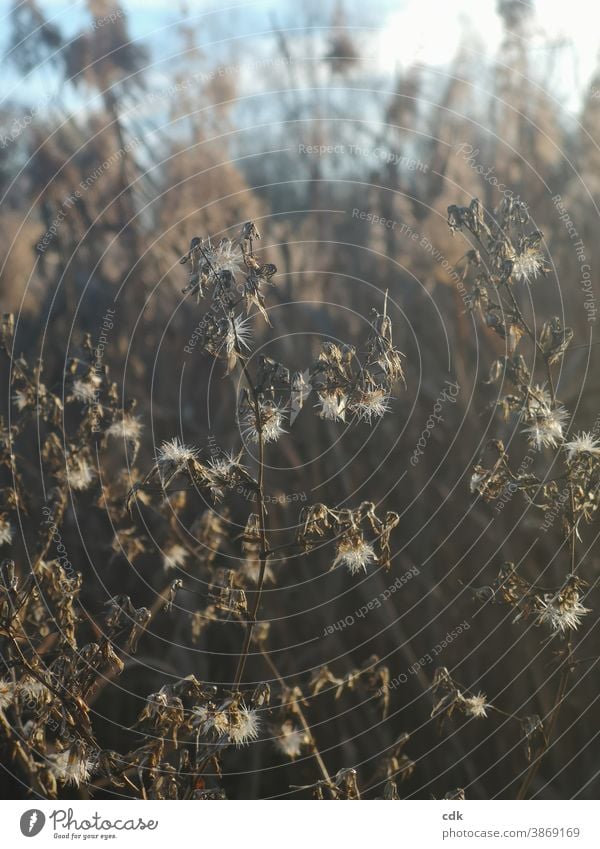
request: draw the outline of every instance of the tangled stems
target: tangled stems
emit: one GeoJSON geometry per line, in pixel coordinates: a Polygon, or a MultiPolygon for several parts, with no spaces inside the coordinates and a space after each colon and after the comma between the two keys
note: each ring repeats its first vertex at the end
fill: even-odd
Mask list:
{"type": "MultiPolygon", "coordinates": [[[[572,641],[570,637],[567,644],[567,652],[563,662],[564,666],[560,676],[559,682],[552,710],[550,715],[548,728],[545,743],[540,753],[528,769],[517,795],[517,799],[521,800],[525,799],[529,789],[539,770],[542,761],[548,749],[557,721],[559,713],[565,697],[572,665],[570,661],[572,650],[572,641]]],[[[576,529],[574,515],[574,500],[573,487],[571,484],[570,492],[572,519],[572,525],[570,529],[570,552],[571,574],[575,574],[576,566],[576,529]]]]}
{"type": "MultiPolygon", "coordinates": [[[[517,800],[524,800],[540,768],[542,761],[550,746],[562,704],[563,704],[565,697],[572,665],[570,661],[572,650],[572,640],[569,636],[566,655],[563,661],[564,666],[560,676],[556,694],[550,716],[544,745],[541,751],[527,771],[517,794],[517,800]]],[[[571,524],[568,535],[569,539],[571,575],[575,575],[576,567],[576,535],[575,512],[573,487],[571,483],[570,488],[571,516],[571,524]]],[[[550,366],[546,360],[549,378],[550,376],[550,366]]]]}
{"type": "MultiPolygon", "coordinates": [[[[332,568],[344,567],[353,576],[377,562],[385,571],[391,568],[390,536],[400,517],[391,510],[379,516],[371,500],[347,509],[309,503],[300,510],[295,538],[271,550],[265,489],[265,446],[279,439],[312,392],[321,419],[372,425],[391,409],[391,389],[403,378],[401,353],[394,345],[386,298],[382,315],[372,308],[368,334],[359,357],[354,346],[324,340],[309,369],[297,372],[261,353],[251,369],[252,318],[258,313],[270,327],[263,291],[277,270],[251,251],[257,228],[249,221],[235,240],[224,240],[216,247],[195,237],[183,261],[190,271],[184,292],[211,301],[192,337],[205,352],[225,363],[228,376],[238,367],[239,387],[236,410],[243,445],[237,454],[209,441],[210,453],[175,437],[158,445],[151,468],[130,479],[144,428],[131,398],[120,404],[117,385],[111,381],[108,366],[98,373],[90,336],[83,338],[83,355],[69,360],[63,401],[40,381],[41,368],[30,368],[23,357],[13,361],[14,319],[8,314],[0,324],[0,349],[9,355],[16,420],[0,432],[0,465],[13,481],[12,491],[0,493],[0,544],[12,543],[14,514],[28,503],[27,482],[16,468],[15,438],[23,444],[29,424],[46,422],[42,459],[55,485],[44,494],[41,526],[32,573],[22,578],[13,560],[0,562],[0,640],[6,642],[7,676],[0,678],[0,738],[32,787],[43,796],[56,799],[65,787],[83,788],[93,775],[93,787],[126,788],[139,798],[223,798],[221,758],[226,750],[259,740],[262,712],[276,720],[270,729],[279,752],[292,762],[304,751],[318,781],[301,788],[334,798],[360,798],[355,768],[329,773],[309,726],[300,687],[289,688],[270,657],[267,661],[281,704],[270,708],[270,683],[261,681],[253,690],[243,684],[251,645],[266,658],[266,626],[256,642],[264,583],[272,578],[268,557],[287,549],[305,553],[324,543],[334,548],[332,568]],[[125,730],[134,736],[126,751],[100,748],[95,739],[91,706],[126,668],[158,612],[171,613],[176,594],[182,589],[202,598],[206,605],[188,612],[193,641],[213,622],[224,619],[243,626],[243,641],[228,691],[186,675],[148,695],[136,722],[125,730]],[[131,561],[155,547],[136,526],[146,511],[160,521],[160,552],[164,571],[185,570],[188,557],[206,579],[208,593],[195,593],[178,577],[167,582],[150,607],[138,606],[122,591],[106,600],[104,610],[89,612],[78,599],[83,580],[59,546],[70,491],[95,491],[95,504],[106,509],[115,531],[112,552],[131,561]],[[242,541],[243,566],[237,570],[222,568],[230,536],[228,507],[221,514],[209,507],[192,523],[193,547],[176,519],[187,503],[184,491],[201,492],[204,503],[216,504],[241,487],[251,490],[256,510],[248,516],[242,541]],[[97,457],[115,464],[114,440],[121,441],[128,468],[111,481],[94,466],[97,457]],[[257,446],[252,475],[241,461],[248,442],[257,446]],[[21,650],[21,640],[35,650],[35,658],[29,661],[21,650]],[[152,503],[155,492],[162,496],[161,508],[152,503]],[[65,403],[68,407],[69,433],[64,423],[65,403]],[[52,542],[56,543],[58,558],[52,559],[52,542]],[[19,746],[10,728],[19,729],[19,746]]],[[[340,678],[324,666],[312,677],[312,695],[331,682],[339,695],[359,682],[369,691],[382,689],[389,678],[387,667],[372,659],[340,678]]]]}
{"type": "Polygon", "coordinates": [[[520,308],[517,300],[508,282],[505,285],[510,296],[513,308],[521,325],[533,343],[536,349],[544,359],[548,384],[552,405],[556,404],[556,394],[551,367],[548,357],[544,355],[542,347],[534,332],[531,329],[520,308]]]}
{"type": "Polygon", "coordinates": [[[564,326],[558,315],[546,320],[537,336],[520,307],[514,290],[520,285],[532,286],[535,280],[548,275],[549,267],[541,249],[543,234],[538,230],[529,231],[530,214],[525,204],[507,199],[491,214],[486,213],[479,201],[474,198],[468,207],[449,206],[448,222],[452,232],[467,230],[481,250],[468,250],[464,280],[470,267],[473,271],[474,285],[466,300],[469,310],[480,315],[486,328],[496,333],[505,344],[505,354],[494,361],[486,384],[494,384],[501,376],[511,383],[515,390],[493,402],[506,423],[515,415],[527,438],[530,451],[542,452],[549,448],[556,452],[552,463],[564,457],[566,473],[551,479],[522,465],[516,475],[511,469],[503,440],[493,439],[488,441],[471,479],[471,491],[490,503],[503,498],[507,490],[521,490],[528,502],[545,511],[551,518],[562,515],[564,531],[560,551],[569,552],[569,570],[556,590],[536,588],[517,574],[514,564],[508,563],[502,567],[494,585],[503,603],[513,606],[517,612],[515,622],[532,615],[562,640],[557,688],[544,722],[536,715],[524,719],[529,766],[518,775],[523,777],[516,797],[527,798],[546,754],[551,745],[574,665],[572,632],[578,628],[582,616],[592,612],[581,604],[581,592],[586,583],[578,574],[576,558],[576,536],[581,518],[589,522],[598,506],[600,446],[595,430],[568,434],[569,413],[557,398],[551,364],[561,361],[574,336],[573,329],[564,326]],[[518,348],[521,337],[527,337],[533,345],[535,359],[531,371],[518,348]],[[543,361],[546,384],[534,384],[534,370],[538,354],[543,361]],[[541,746],[532,759],[529,741],[534,731],[541,746]],[[558,481],[566,479],[565,497],[559,492],[558,481]],[[482,459],[488,450],[496,458],[494,464],[482,459]]]}
{"type": "MultiPolygon", "coordinates": [[[[337,794],[335,790],[335,786],[333,782],[318,748],[311,729],[308,723],[299,699],[295,703],[294,707],[303,729],[309,740],[312,754],[316,762],[322,777],[324,783],[333,798],[337,798],[337,794]]],[[[274,676],[282,688],[285,688],[285,682],[270,655],[265,649],[262,644],[260,650],[266,663],[274,676]]]]}

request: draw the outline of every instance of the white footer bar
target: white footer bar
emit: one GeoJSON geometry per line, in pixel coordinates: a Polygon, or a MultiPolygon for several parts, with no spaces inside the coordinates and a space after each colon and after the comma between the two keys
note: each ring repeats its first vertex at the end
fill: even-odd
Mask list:
{"type": "Polygon", "coordinates": [[[181,841],[181,849],[191,846],[235,845],[234,841],[241,840],[258,849],[302,849],[325,846],[369,849],[379,842],[393,849],[405,846],[427,849],[434,847],[540,847],[571,847],[597,849],[600,845],[599,805],[593,801],[544,801],[522,802],[500,801],[373,801],[351,802],[313,801],[91,801],[47,802],[31,801],[0,801],[1,845],[8,847],[27,845],[31,847],[60,846],[68,842],[81,844],[173,849],[176,841],[181,841]]]}

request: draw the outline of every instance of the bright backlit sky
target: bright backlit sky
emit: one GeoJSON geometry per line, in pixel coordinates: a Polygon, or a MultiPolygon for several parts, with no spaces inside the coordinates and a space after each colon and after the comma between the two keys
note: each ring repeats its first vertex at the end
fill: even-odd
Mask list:
{"type": "MultiPolygon", "coordinates": [[[[451,60],[466,32],[468,48],[493,56],[500,44],[502,35],[501,21],[496,13],[496,0],[359,0],[344,0],[345,23],[358,30],[358,42],[375,71],[389,71],[418,62],[443,66],[451,60]]],[[[536,0],[537,19],[533,25],[533,51],[539,51],[539,68],[551,68],[552,78],[537,79],[569,108],[576,108],[580,95],[588,85],[597,64],[600,35],[595,4],[588,0],[536,0]]],[[[233,38],[243,38],[251,33],[264,34],[271,28],[273,16],[283,28],[306,26],[307,14],[320,22],[329,18],[337,0],[265,0],[234,0],[229,4],[222,1],[187,0],[186,7],[199,24],[199,32],[208,34],[202,40],[220,42],[219,50],[233,38]]],[[[181,18],[181,7],[166,0],[121,0],[128,14],[133,37],[149,39],[156,59],[169,54],[173,24],[181,18]]],[[[68,34],[73,33],[83,20],[88,19],[82,0],[71,3],[60,0],[38,0],[40,7],[68,34]]],[[[13,0],[0,0],[0,33],[7,33],[2,21],[13,0]]],[[[296,38],[301,38],[298,28],[296,38]]]]}

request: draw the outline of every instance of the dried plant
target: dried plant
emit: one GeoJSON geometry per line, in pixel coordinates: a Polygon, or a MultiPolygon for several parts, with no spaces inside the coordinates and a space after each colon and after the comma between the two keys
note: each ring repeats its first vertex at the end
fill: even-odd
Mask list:
{"type": "MultiPolygon", "coordinates": [[[[307,780],[288,789],[314,798],[359,799],[365,794],[395,800],[420,764],[405,752],[410,734],[404,733],[369,766],[330,769],[310,720],[314,700],[331,693],[335,702],[354,701],[384,722],[390,715],[393,671],[376,655],[338,670],[336,661],[288,678],[271,648],[271,614],[264,587],[278,582],[282,566],[302,563],[315,570],[324,557],[347,585],[394,564],[393,535],[401,516],[373,501],[304,504],[278,527],[271,522],[267,455],[271,447],[296,437],[300,411],[312,406],[329,427],[369,428],[394,411],[399,387],[404,384],[403,356],[394,343],[387,291],[370,315],[366,337],[359,348],[326,339],[303,367],[291,367],[253,349],[254,340],[271,327],[268,291],[277,284],[277,268],[259,258],[257,226],[249,221],[235,240],[193,239],[181,262],[189,272],[183,300],[203,306],[199,336],[204,354],[215,360],[237,388],[234,410],[239,444],[198,446],[175,434],[150,447],[134,401],[122,401],[106,365],[99,368],[90,337],[82,339],[81,354],[67,362],[63,399],[43,382],[43,368],[14,353],[14,318],[3,316],[1,343],[11,373],[11,425],[1,422],[0,457],[4,478],[0,508],[0,545],[12,546],[23,517],[42,511],[30,559],[4,560],[0,567],[0,738],[19,778],[38,795],[54,799],[68,793],[117,793],[144,799],[225,799],[228,758],[243,758],[246,747],[267,744],[273,757],[302,771],[307,780]],[[186,612],[185,634],[192,645],[201,646],[210,630],[230,625],[239,640],[235,668],[225,660],[216,685],[193,674],[171,676],[146,697],[127,733],[129,745],[117,752],[100,744],[93,705],[135,661],[156,625],[171,630],[176,612],[186,612]],[[71,562],[61,538],[72,499],[105,511],[113,527],[107,562],[144,563],[159,537],[161,585],[150,600],[115,591],[102,604],[82,602],[87,583],[71,562]],[[39,433],[43,480],[53,481],[41,496],[31,489],[32,473],[24,458],[33,428],[39,433]],[[239,528],[233,519],[235,497],[244,491],[253,505],[239,528]],[[195,516],[187,532],[181,519],[188,508],[195,516]],[[261,679],[247,684],[249,662],[261,679]],[[199,602],[179,607],[181,595],[199,602]]],[[[472,496],[490,504],[518,495],[546,521],[559,521],[565,542],[558,553],[559,579],[532,578],[512,562],[503,563],[489,585],[472,588],[477,603],[508,607],[512,626],[539,629],[561,673],[550,714],[511,708],[440,666],[431,677],[431,717],[442,734],[448,722],[511,722],[525,758],[519,796],[527,795],[551,742],[571,674],[580,661],[574,638],[593,610],[576,551],[582,528],[595,517],[600,479],[600,445],[595,426],[572,434],[569,414],[558,396],[556,374],[574,335],[553,316],[538,331],[519,303],[525,286],[532,296],[549,268],[525,204],[507,200],[490,216],[476,199],[467,207],[449,207],[449,226],[473,240],[463,259],[462,281],[471,283],[465,304],[506,347],[492,364],[486,385],[500,388],[493,405],[503,437],[488,439],[469,477],[472,496]],[[509,451],[519,439],[528,462],[512,463],[509,451]]],[[[448,792],[445,798],[465,798],[464,788],[448,792]]]]}
{"type": "MultiPolygon", "coordinates": [[[[264,355],[251,358],[254,319],[271,324],[266,292],[275,282],[276,267],[260,261],[254,247],[261,234],[249,221],[235,241],[223,240],[215,248],[209,239],[194,238],[181,262],[188,266],[188,282],[182,293],[207,306],[200,323],[203,352],[223,363],[225,374],[240,377],[236,411],[241,443],[230,452],[213,443],[202,450],[175,437],[161,443],[147,472],[134,466],[143,443],[143,424],[130,402],[120,409],[117,390],[105,366],[98,370],[89,336],[83,342],[82,357],[68,363],[66,400],[69,424],[67,429],[60,398],[42,384],[42,370],[13,357],[13,318],[4,317],[1,345],[10,362],[17,418],[10,431],[3,427],[3,463],[16,484],[4,490],[0,534],[3,545],[12,542],[15,508],[27,509],[28,501],[18,470],[17,447],[31,422],[43,423],[44,477],[51,476],[55,484],[44,507],[44,529],[30,573],[5,560],[2,565],[0,624],[5,669],[0,688],[0,716],[5,744],[25,781],[39,795],[57,797],[65,786],[86,787],[88,793],[113,788],[143,798],[223,798],[221,762],[225,752],[270,736],[280,757],[291,762],[306,755],[314,766],[305,768],[314,794],[339,799],[360,799],[357,770],[349,768],[330,775],[306,716],[311,698],[327,687],[340,696],[361,686],[368,699],[378,698],[386,716],[389,673],[376,657],[339,678],[324,667],[309,681],[286,682],[269,650],[269,623],[261,618],[264,584],[275,579],[272,564],[289,556],[308,557],[316,549],[330,549],[331,568],[343,568],[351,578],[376,566],[391,569],[391,535],[400,518],[393,511],[378,515],[374,502],[363,502],[354,508],[320,504],[305,506],[291,521],[289,541],[273,548],[265,478],[267,445],[293,436],[293,422],[308,398],[314,397],[320,418],[368,427],[391,410],[394,387],[404,379],[400,351],[394,346],[386,293],[381,313],[373,309],[363,352],[326,341],[303,375],[264,355]],[[98,744],[91,705],[132,660],[157,616],[169,616],[179,593],[191,590],[186,578],[201,575],[209,589],[203,607],[190,612],[189,635],[196,642],[211,624],[231,620],[239,626],[241,646],[230,686],[201,683],[192,673],[149,694],[131,730],[135,740],[128,752],[109,751],[98,744]],[[69,498],[89,491],[106,511],[114,527],[113,558],[124,554],[130,563],[144,557],[152,548],[143,530],[150,515],[163,523],[164,539],[162,562],[167,582],[151,607],[136,604],[127,594],[115,594],[93,615],[81,603],[82,577],[66,558],[53,559],[51,550],[61,553],[60,533],[69,498]],[[240,487],[253,494],[256,511],[249,514],[242,535],[235,533],[224,502],[240,487]],[[125,491],[126,468],[108,480],[93,460],[98,453],[112,462],[118,443],[134,483],[125,491]],[[176,519],[190,497],[208,502],[188,537],[180,532],[176,519]],[[264,670],[274,684],[245,687],[245,671],[251,649],[262,657],[264,670]],[[224,568],[221,551],[238,549],[237,568],[224,568]]],[[[397,749],[384,772],[389,785],[412,768],[397,749]]]]}
{"type": "MultiPolygon", "coordinates": [[[[499,504],[519,493],[528,507],[541,512],[541,524],[557,521],[562,529],[563,541],[556,555],[559,579],[549,587],[543,574],[531,581],[520,574],[514,563],[504,563],[492,585],[475,590],[478,600],[513,608],[512,622],[524,626],[528,619],[546,635],[544,642],[552,646],[560,674],[553,707],[545,718],[505,714],[520,723],[531,765],[525,773],[517,796],[526,797],[551,739],[567,689],[570,675],[578,664],[575,636],[585,617],[590,614],[583,571],[586,563],[576,554],[582,526],[593,519],[600,495],[600,441],[597,437],[597,421],[589,431],[573,432],[571,416],[557,395],[555,376],[573,339],[573,331],[557,316],[535,323],[526,317],[520,305],[524,291],[535,308],[537,291],[550,267],[543,252],[543,234],[534,226],[526,204],[509,196],[489,215],[476,198],[467,207],[449,206],[447,219],[452,232],[463,231],[472,242],[464,258],[462,280],[471,284],[465,300],[469,310],[504,341],[505,353],[493,362],[487,383],[501,386],[492,404],[505,428],[510,428],[510,442],[518,452],[520,440],[525,440],[524,459],[512,464],[505,442],[497,437],[488,440],[470,478],[471,493],[487,502],[499,504]],[[542,744],[534,758],[530,741],[536,734],[542,744]]],[[[488,706],[483,695],[465,697],[445,668],[437,671],[433,686],[439,697],[433,714],[449,717],[456,708],[473,716],[485,717],[488,706]]]]}

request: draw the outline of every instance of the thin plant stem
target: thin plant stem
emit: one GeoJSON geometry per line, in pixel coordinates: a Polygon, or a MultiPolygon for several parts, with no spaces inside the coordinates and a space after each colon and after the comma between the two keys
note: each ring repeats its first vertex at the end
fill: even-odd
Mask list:
{"type": "Polygon", "coordinates": [[[546,743],[532,765],[531,765],[517,794],[517,799],[521,800],[525,799],[530,786],[538,772],[542,761],[549,748],[550,742],[556,723],[561,705],[564,699],[568,683],[569,673],[568,657],[565,662],[567,665],[562,671],[553,707],[550,716],[548,728],[546,736],[546,743]]]}
{"type": "MultiPolygon", "coordinates": [[[[335,786],[331,778],[321,754],[318,748],[313,734],[299,700],[297,700],[294,707],[304,731],[311,741],[311,752],[317,764],[323,780],[330,792],[333,798],[337,798],[337,794],[335,791],[335,786]]],[[[261,653],[272,673],[282,687],[285,688],[286,684],[273,660],[268,652],[261,645],[261,653]]]]}
{"type": "Polygon", "coordinates": [[[556,395],[552,372],[550,364],[547,358],[545,358],[546,369],[549,388],[551,396],[552,403],[554,406],[556,399],[556,395]]]}
{"type": "Polygon", "coordinates": [[[257,393],[249,373],[246,361],[240,357],[242,371],[253,399],[258,439],[258,462],[257,493],[260,523],[259,532],[260,540],[259,563],[259,573],[257,587],[246,625],[244,640],[238,662],[233,684],[234,691],[239,691],[250,648],[253,630],[256,623],[261,601],[265,578],[268,553],[267,520],[264,492],[264,437],[260,412],[260,406],[257,393]]]}

